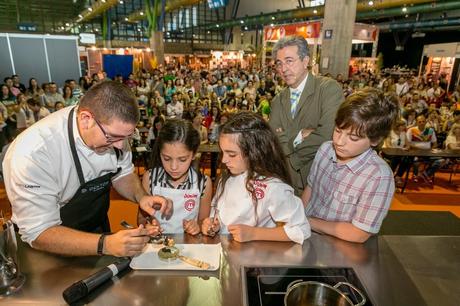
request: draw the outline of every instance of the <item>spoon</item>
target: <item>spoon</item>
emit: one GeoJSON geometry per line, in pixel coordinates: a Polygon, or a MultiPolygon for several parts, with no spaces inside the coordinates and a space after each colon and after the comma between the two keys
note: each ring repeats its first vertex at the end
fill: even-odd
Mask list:
{"type": "Polygon", "coordinates": [[[160,259],[166,261],[179,259],[186,263],[202,269],[206,270],[210,268],[210,264],[206,262],[186,256],[180,254],[180,252],[178,248],[173,246],[165,246],[158,251],[158,255],[160,259]]]}

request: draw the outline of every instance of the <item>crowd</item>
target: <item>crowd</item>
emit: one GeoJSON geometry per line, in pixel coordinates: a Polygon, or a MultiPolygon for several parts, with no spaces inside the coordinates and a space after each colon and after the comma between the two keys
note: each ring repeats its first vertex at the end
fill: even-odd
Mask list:
{"type": "MultiPolygon", "coordinates": [[[[269,120],[272,100],[286,85],[274,67],[269,66],[262,69],[240,69],[232,68],[195,71],[187,67],[169,67],[150,71],[142,70],[135,74],[130,74],[126,80],[120,75],[115,76],[114,80],[124,83],[136,94],[141,112],[141,119],[138,126],[150,129],[146,139],[138,137],[137,141],[143,141],[152,145],[166,118],[183,118],[195,123],[195,127],[199,130],[203,143],[217,140],[218,128],[222,120],[240,111],[249,111],[258,113],[269,120]]],[[[384,144],[387,147],[412,147],[425,148],[446,147],[445,141],[450,134],[451,147],[456,145],[454,123],[460,124],[460,84],[453,92],[448,92],[446,75],[442,74],[438,80],[432,79],[430,75],[420,79],[410,73],[401,74],[398,70],[376,74],[369,71],[358,72],[348,79],[338,74],[335,79],[341,85],[345,97],[358,90],[370,87],[378,88],[385,92],[394,92],[399,98],[401,121],[384,144]],[[418,118],[421,123],[425,118],[425,125],[417,124],[418,118]],[[407,132],[405,137],[400,136],[403,130],[407,132]]],[[[78,82],[67,79],[61,88],[54,82],[39,84],[35,78],[30,79],[27,86],[22,84],[18,75],[4,78],[4,82],[1,86],[0,109],[0,148],[9,142],[20,132],[49,114],[66,106],[75,105],[87,90],[100,81],[110,80],[104,71],[89,76],[81,77],[78,82]]],[[[392,160],[391,164],[396,172],[399,167],[396,178],[398,184],[404,172],[413,161],[408,159],[403,163],[392,160]]],[[[433,171],[426,171],[420,176],[425,180],[430,180],[433,171]]],[[[432,169],[436,169],[443,164],[437,161],[432,169]]],[[[416,165],[414,180],[418,180],[416,165]]]]}
{"type": "MultiPolygon", "coordinates": [[[[240,69],[232,68],[195,71],[186,67],[172,67],[150,71],[142,70],[135,74],[130,74],[126,80],[119,74],[113,79],[127,85],[136,94],[141,112],[141,120],[138,127],[147,127],[149,131],[146,142],[152,144],[165,120],[169,118],[183,118],[195,123],[196,128],[200,130],[202,141],[216,141],[218,128],[222,120],[240,111],[249,111],[258,113],[269,120],[272,100],[286,85],[274,67],[269,66],[262,69],[240,69]]],[[[402,75],[397,71],[375,74],[369,71],[364,71],[355,74],[348,79],[338,74],[335,79],[342,86],[345,97],[358,90],[370,87],[378,88],[385,92],[394,92],[399,98],[401,120],[407,133],[403,140],[396,127],[388,141],[384,145],[388,147],[445,147],[445,140],[449,134],[454,135],[453,125],[460,122],[460,84],[451,93],[447,92],[447,82],[445,73],[437,81],[428,76],[420,79],[409,73],[402,75]],[[426,121],[423,126],[416,123],[421,115],[426,121]],[[428,138],[419,137],[424,134],[429,135],[431,144],[427,143],[428,138]]],[[[4,78],[4,82],[1,86],[0,109],[0,148],[8,143],[20,132],[49,114],[64,107],[77,104],[82,95],[93,85],[109,79],[104,71],[89,76],[80,77],[78,83],[74,80],[66,80],[61,88],[54,82],[39,84],[35,78],[30,79],[27,86],[21,83],[18,75],[4,78]]]]}
{"type": "MultiPolygon", "coordinates": [[[[291,240],[300,243],[310,235],[310,228],[351,241],[362,242],[378,230],[389,206],[394,190],[393,169],[397,185],[403,174],[413,168],[414,182],[422,179],[430,184],[433,173],[449,161],[439,158],[423,159],[389,158],[391,170],[374,151],[382,143],[386,147],[429,149],[439,147],[460,149],[460,86],[448,93],[446,76],[441,74],[441,79],[419,78],[409,73],[403,74],[360,72],[346,80],[342,75],[314,77],[308,69],[309,55],[300,53],[295,44],[280,46],[276,65],[262,68],[195,70],[185,67],[170,66],[150,71],[142,70],[125,78],[117,74],[112,83],[103,71],[76,80],[66,80],[62,89],[55,82],[40,84],[32,77],[27,87],[21,83],[18,75],[4,78],[0,108],[1,144],[9,144],[14,137],[43,118],[65,107],[75,105],[84,100],[89,110],[78,110],[78,122],[85,124],[94,121],[103,133],[106,143],[120,150],[126,149],[119,143],[127,137],[152,146],[152,162],[142,181],[145,192],[173,199],[174,211],[181,212],[174,216],[174,222],[151,222],[150,232],[161,232],[162,228],[172,232],[202,233],[211,235],[218,231],[229,233],[238,241],[261,240],[291,240]],[[111,121],[101,123],[91,111],[94,90],[106,91],[105,84],[123,92],[117,82],[125,84],[135,97],[139,113],[136,129],[130,134],[128,125],[122,136],[111,137],[105,128],[111,121]],[[222,161],[227,167],[220,180],[211,211],[211,181],[191,164],[200,144],[218,141],[222,152],[222,161]],[[309,89],[315,94],[320,115],[311,127],[302,121],[284,143],[286,132],[280,106],[284,95],[289,104],[289,124],[293,125],[304,116],[299,109],[309,89]],[[375,206],[372,214],[363,206],[362,217],[357,217],[356,211],[345,211],[343,205],[364,198],[375,206]],[[295,163],[308,164],[308,169],[299,171],[303,181],[296,185],[291,181],[295,163]],[[309,147],[308,162],[304,155],[294,158],[295,152],[303,151],[311,138],[314,144],[309,147]],[[326,96],[335,97],[328,111],[320,110],[326,96]],[[255,219],[255,227],[249,228],[236,223],[250,223],[255,219]],[[284,223],[283,231],[275,227],[275,222],[284,223]],[[189,196],[201,204],[191,206],[189,196]],[[227,205],[231,202],[241,204],[236,209],[227,205]],[[143,128],[148,132],[145,138],[138,131],[143,128]],[[420,174],[419,166],[423,163],[428,164],[420,174]],[[307,217],[299,213],[304,205],[307,217]],[[280,126],[273,126],[277,115],[280,126]],[[346,190],[352,190],[357,194],[349,195],[346,190]],[[327,211],[321,203],[329,203],[327,211]],[[325,97],[316,97],[328,90],[325,97]],[[299,58],[302,64],[294,65],[299,58]],[[210,215],[220,215],[217,220],[210,215]],[[341,172],[342,180],[336,177],[341,172]]],[[[145,223],[145,217],[140,210],[139,223],[145,223]]],[[[90,124],[76,127],[91,129],[90,124]]],[[[113,104],[112,97],[104,97],[113,104]]]]}

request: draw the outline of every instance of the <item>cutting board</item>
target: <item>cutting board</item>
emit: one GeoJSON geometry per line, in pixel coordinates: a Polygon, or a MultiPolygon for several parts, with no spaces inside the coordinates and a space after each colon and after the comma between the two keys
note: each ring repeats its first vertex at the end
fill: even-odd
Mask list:
{"type": "MultiPolygon", "coordinates": [[[[164,245],[148,244],[141,254],[132,258],[130,265],[131,268],[135,270],[196,270],[202,271],[204,270],[186,263],[179,259],[167,261],[161,260],[158,256],[158,252],[164,245]]],[[[178,244],[174,245],[179,249],[181,255],[187,256],[196,259],[209,263],[210,267],[207,271],[214,271],[219,270],[221,250],[221,243],[217,244],[178,244]]]]}

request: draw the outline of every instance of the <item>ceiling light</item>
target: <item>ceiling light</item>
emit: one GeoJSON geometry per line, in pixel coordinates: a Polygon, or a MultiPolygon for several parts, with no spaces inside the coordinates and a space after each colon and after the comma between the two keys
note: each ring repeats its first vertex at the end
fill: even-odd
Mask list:
{"type": "Polygon", "coordinates": [[[141,29],[140,28],[137,29],[140,33],[141,29]]]}
{"type": "Polygon", "coordinates": [[[272,23],[269,25],[272,27],[274,27],[274,24],[272,23]]]}
{"type": "Polygon", "coordinates": [[[207,33],[208,34],[212,33],[208,30],[207,33]]]}
{"type": "Polygon", "coordinates": [[[88,11],[92,12],[90,11],[94,10],[90,7],[88,9],[88,11]]]}
{"type": "Polygon", "coordinates": [[[402,10],[402,12],[407,12],[407,7],[403,7],[402,10]]]}
{"type": "Polygon", "coordinates": [[[277,19],[273,16],[270,18],[273,20],[277,19]]]}
{"type": "Polygon", "coordinates": [[[79,18],[83,18],[83,17],[80,13],[78,16],[79,18]]]}
{"type": "Polygon", "coordinates": [[[107,1],[105,0],[101,0],[102,3],[105,3],[107,1]]]}
{"type": "Polygon", "coordinates": [[[65,24],[67,27],[71,25],[69,23],[65,23],[65,24]]]}
{"type": "Polygon", "coordinates": [[[140,15],[143,16],[144,14],[144,12],[140,12],[140,15]]]}
{"type": "Polygon", "coordinates": [[[313,11],[314,14],[317,14],[318,12],[315,8],[313,11]]]}
{"type": "Polygon", "coordinates": [[[244,21],[242,20],[239,21],[241,22],[239,23],[244,24],[244,21]]]}
{"type": "Polygon", "coordinates": [[[118,2],[121,4],[123,4],[123,1],[121,0],[118,2]]]}
{"type": "Polygon", "coordinates": [[[150,52],[151,50],[148,46],[146,49],[147,52],[150,52]]]}
{"type": "Polygon", "coordinates": [[[129,20],[128,17],[125,17],[124,20],[127,21],[129,20]]]}
{"type": "Polygon", "coordinates": [[[369,1],[368,4],[369,6],[373,6],[374,4],[374,2],[373,1],[369,1]]]}
{"type": "Polygon", "coordinates": [[[245,25],[244,30],[248,30],[248,27],[246,26],[245,25]]]}
{"type": "Polygon", "coordinates": [[[216,24],[216,27],[219,28],[219,24],[216,24]]]}

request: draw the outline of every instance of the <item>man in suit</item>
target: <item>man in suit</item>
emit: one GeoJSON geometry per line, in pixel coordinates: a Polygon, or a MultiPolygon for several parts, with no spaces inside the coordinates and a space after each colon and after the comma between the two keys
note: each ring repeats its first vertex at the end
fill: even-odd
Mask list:
{"type": "Polygon", "coordinates": [[[310,59],[307,40],[300,36],[291,36],[280,39],[275,45],[272,52],[278,72],[288,86],[275,97],[272,103],[272,110],[269,123],[279,138],[289,165],[294,187],[299,195],[307,184],[306,179],[317,150],[322,143],[331,139],[334,126],[335,115],[339,106],[344,100],[342,90],[339,84],[331,78],[314,76],[308,69],[310,59]]]}

